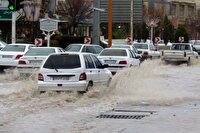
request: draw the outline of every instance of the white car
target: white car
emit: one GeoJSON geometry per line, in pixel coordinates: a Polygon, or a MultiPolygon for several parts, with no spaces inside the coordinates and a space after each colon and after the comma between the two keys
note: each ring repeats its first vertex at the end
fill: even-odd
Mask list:
{"type": "Polygon", "coordinates": [[[156,58],[160,58],[161,54],[155,47],[155,46],[150,43],[134,43],[133,46],[138,50],[141,55],[142,53],[143,58],[145,59],[149,58],[152,59],[156,58]]]}
{"type": "Polygon", "coordinates": [[[4,69],[4,68],[15,67],[18,65],[19,58],[23,56],[30,48],[36,46],[32,44],[8,44],[3,48],[1,49],[0,54],[0,67],[4,69]]]}
{"type": "Polygon", "coordinates": [[[108,64],[108,69],[113,73],[111,74],[115,74],[118,70],[120,70],[125,67],[138,66],[140,65],[140,57],[137,57],[135,53],[131,50],[128,48],[107,48],[105,49],[100,53],[98,57],[100,61],[104,64],[108,64]]]}
{"type": "Polygon", "coordinates": [[[24,55],[24,56],[21,57],[18,62],[17,69],[20,72],[18,73],[30,74],[28,73],[33,73],[39,69],[42,64],[43,61],[47,58],[49,54],[54,53],[58,53],[65,52],[64,49],[63,49],[59,47],[32,47],[34,48],[30,48],[24,55]]]}
{"type": "Polygon", "coordinates": [[[82,53],[66,52],[64,53],[60,53],[50,54],[47,58],[43,63],[39,71],[38,78],[38,90],[41,92],[50,90],[57,91],[72,91],[85,92],[90,89],[94,86],[103,85],[109,85],[110,82],[112,78],[112,74],[111,73],[106,67],[106,65],[102,65],[101,63],[96,56],[96,55],[89,53],[82,53]]]}
{"type": "Polygon", "coordinates": [[[98,55],[104,48],[99,45],[93,44],[71,44],[69,45],[64,49],[68,52],[81,52],[92,53],[96,55],[98,55]]]}

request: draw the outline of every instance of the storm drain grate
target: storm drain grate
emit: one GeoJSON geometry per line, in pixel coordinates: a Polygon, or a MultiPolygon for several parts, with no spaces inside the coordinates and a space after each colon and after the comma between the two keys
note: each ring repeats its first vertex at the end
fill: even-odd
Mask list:
{"type": "Polygon", "coordinates": [[[148,115],[110,115],[106,114],[102,114],[96,117],[97,118],[106,118],[119,119],[141,119],[147,116],[150,116],[148,115]]]}

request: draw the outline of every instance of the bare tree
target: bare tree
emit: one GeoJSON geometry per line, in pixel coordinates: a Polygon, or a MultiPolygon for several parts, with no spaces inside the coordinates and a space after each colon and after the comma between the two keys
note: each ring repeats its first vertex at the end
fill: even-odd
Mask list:
{"type": "Polygon", "coordinates": [[[87,22],[88,20],[92,18],[92,12],[93,14],[91,7],[92,6],[92,2],[89,0],[65,0],[66,4],[68,5],[68,9],[67,9],[66,13],[68,17],[69,21],[67,28],[67,30],[69,35],[74,35],[76,31],[75,30],[78,25],[78,24],[87,22]]]}

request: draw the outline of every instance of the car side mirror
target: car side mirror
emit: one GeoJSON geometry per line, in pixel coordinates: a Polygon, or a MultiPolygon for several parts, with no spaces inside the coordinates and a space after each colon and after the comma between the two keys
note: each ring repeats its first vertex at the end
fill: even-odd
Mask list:
{"type": "Polygon", "coordinates": [[[196,48],[192,47],[192,50],[195,51],[196,51],[196,48]]]}
{"type": "Polygon", "coordinates": [[[104,64],[103,63],[102,68],[106,68],[110,65],[107,64],[104,64]]]}

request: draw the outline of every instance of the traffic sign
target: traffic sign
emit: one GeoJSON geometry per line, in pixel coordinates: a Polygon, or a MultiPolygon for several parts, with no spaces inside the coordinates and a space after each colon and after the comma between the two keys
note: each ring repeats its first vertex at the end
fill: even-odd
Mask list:
{"type": "Polygon", "coordinates": [[[160,37],[155,37],[155,43],[159,43],[161,41],[160,37]]]}
{"type": "Polygon", "coordinates": [[[11,20],[12,20],[12,12],[11,12],[7,10],[0,10],[0,20],[6,20],[4,21],[11,20]]]}
{"type": "Polygon", "coordinates": [[[60,21],[53,19],[48,18],[46,19],[41,19],[40,22],[40,30],[48,32],[52,31],[56,31],[58,28],[58,22],[60,21]]]}
{"type": "Polygon", "coordinates": [[[131,45],[131,40],[132,42],[131,37],[128,37],[127,40],[127,44],[130,45],[131,45]]]}
{"type": "Polygon", "coordinates": [[[91,44],[91,38],[89,37],[85,37],[84,42],[86,44],[91,44]]]}
{"type": "Polygon", "coordinates": [[[35,43],[36,47],[42,46],[42,39],[40,38],[35,38],[35,43]]]}
{"type": "Polygon", "coordinates": [[[180,36],[179,38],[179,42],[182,43],[184,42],[184,37],[180,36]]]}

